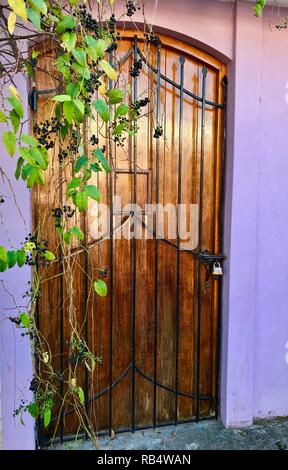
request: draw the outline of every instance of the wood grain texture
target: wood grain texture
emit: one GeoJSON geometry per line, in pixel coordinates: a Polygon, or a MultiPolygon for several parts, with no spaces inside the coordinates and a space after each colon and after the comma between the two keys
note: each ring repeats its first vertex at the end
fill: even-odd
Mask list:
{"type": "MultiPolygon", "coordinates": [[[[109,386],[109,361],[112,360],[112,383],[116,382],[132,363],[132,302],[133,274],[136,278],[135,335],[135,353],[136,365],[144,374],[135,373],[135,426],[151,425],[153,418],[153,386],[154,362],[154,347],[155,327],[157,332],[157,383],[174,390],[176,377],[176,248],[163,240],[159,241],[158,269],[155,273],[155,239],[136,240],[136,272],[133,273],[133,241],[129,230],[136,230],[126,213],[115,218],[115,228],[122,225],[125,238],[119,239],[115,230],[114,240],[97,241],[97,216],[105,211],[100,205],[90,201],[88,210],[80,223],[88,229],[87,240],[89,251],[86,261],[90,279],[99,278],[99,269],[108,269],[107,282],[111,280],[110,251],[111,242],[113,247],[113,283],[106,298],[98,298],[89,284],[85,291],[84,252],[74,257],[74,302],[80,329],[86,326],[88,345],[95,354],[102,357],[102,365],[97,365],[93,374],[88,374],[88,412],[96,431],[105,430],[109,425],[109,392],[104,393],[99,399],[94,398],[109,386]],[[154,323],[155,275],[158,283],[158,322],[154,323]],[[109,312],[110,296],[113,296],[113,322],[111,326],[109,312]],[[110,326],[112,330],[112,352],[109,346],[110,326]]],[[[158,147],[153,135],[156,123],[157,77],[145,65],[138,81],[138,97],[150,97],[148,115],[140,120],[137,138],[137,152],[136,201],[133,200],[133,137],[129,137],[122,149],[112,145],[111,152],[113,167],[111,178],[104,173],[94,174],[91,183],[98,186],[102,195],[102,203],[109,204],[110,192],[122,198],[122,206],[134,202],[138,203],[143,223],[147,220],[144,205],[156,203],[156,159],[159,158],[159,203],[164,205],[177,204],[178,184],[180,91],[161,79],[159,120],[164,132],[158,147]]],[[[196,394],[198,281],[197,276],[197,262],[191,252],[183,250],[180,254],[179,357],[179,392],[196,394]]],[[[220,230],[221,152],[222,139],[223,110],[206,105],[203,204],[203,248],[218,254],[220,230]]],[[[184,88],[200,96],[202,92],[202,66],[207,65],[207,99],[219,103],[224,100],[221,83],[226,71],[221,62],[191,46],[163,35],[161,51],[161,73],[180,84],[179,55],[184,52],[185,60],[184,88]]],[[[217,386],[218,283],[210,278],[209,287],[205,288],[206,271],[203,266],[201,273],[200,395],[210,396],[212,401],[201,401],[200,414],[205,417],[215,414],[215,397],[217,386]]],[[[199,205],[201,120],[201,103],[185,94],[183,111],[182,204],[199,205]]],[[[49,342],[54,358],[55,367],[61,367],[60,356],[67,368],[69,327],[66,314],[67,294],[64,284],[62,307],[60,303],[61,280],[57,278],[45,282],[39,306],[40,330],[49,342]],[[60,351],[59,324],[63,314],[64,351],[60,351]]],[[[33,210],[36,227],[47,213],[51,247],[57,249],[57,239],[51,216],[51,208],[61,205],[56,189],[60,179],[68,179],[70,170],[61,168],[57,162],[57,146],[50,154],[50,167],[46,185],[33,191],[33,210]]],[[[132,372],[131,366],[124,379],[112,388],[112,426],[114,430],[131,426],[132,406],[132,372]]],[[[175,398],[172,392],[157,385],[156,417],[158,424],[173,421],[175,414],[175,398]]],[[[179,395],[177,414],[180,420],[191,419],[195,416],[195,400],[179,395]]],[[[38,111],[33,121],[41,121],[53,111],[49,97],[38,97],[38,111]]],[[[126,31],[117,53],[123,56],[133,44],[133,32],[126,31]]],[[[75,433],[79,428],[78,418],[72,413],[65,418],[65,433],[75,433]]],[[[148,51],[140,38],[139,47],[155,68],[157,63],[157,49],[152,45],[148,51]]],[[[53,80],[39,70],[36,75],[37,89],[53,87],[53,80]]],[[[133,61],[131,55],[121,67],[122,80],[133,87],[133,80],[128,73],[133,61]]],[[[44,70],[49,62],[49,45],[45,44],[46,51],[40,60],[44,70]]],[[[62,267],[55,264],[46,272],[47,278],[60,273],[62,267]]],[[[85,368],[79,364],[77,382],[85,385],[85,368]]],[[[91,121],[87,128],[87,144],[97,128],[91,121]]],[[[164,236],[176,245],[176,234],[169,237],[167,221],[164,225],[164,236]]],[[[187,224],[187,231],[194,224],[193,220],[187,224]]],[[[137,229],[148,236],[143,226],[137,229]]],[[[101,145],[106,141],[99,136],[101,145]]]]}

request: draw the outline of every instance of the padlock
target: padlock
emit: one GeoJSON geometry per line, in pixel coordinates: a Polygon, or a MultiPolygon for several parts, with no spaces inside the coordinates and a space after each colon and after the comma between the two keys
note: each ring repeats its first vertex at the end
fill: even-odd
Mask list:
{"type": "Polygon", "coordinates": [[[223,274],[222,268],[219,262],[217,261],[215,261],[213,265],[212,275],[216,277],[224,275],[223,274]]]}

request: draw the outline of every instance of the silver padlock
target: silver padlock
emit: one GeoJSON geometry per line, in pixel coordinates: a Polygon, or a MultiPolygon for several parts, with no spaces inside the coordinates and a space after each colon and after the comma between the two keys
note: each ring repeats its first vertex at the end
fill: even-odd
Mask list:
{"type": "Polygon", "coordinates": [[[219,262],[217,261],[215,261],[213,265],[212,275],[216,277],[218,276],[222,276],[223,274],[222,268],[219,262]]]}

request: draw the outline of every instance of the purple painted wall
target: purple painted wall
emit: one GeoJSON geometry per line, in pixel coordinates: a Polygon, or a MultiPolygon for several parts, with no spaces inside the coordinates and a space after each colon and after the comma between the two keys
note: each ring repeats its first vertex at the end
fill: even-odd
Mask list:
{"type": "Polygon", "coordinates": [[[288,415],[288,363],[284,360],[288,350],[288,299],[286,294],[288,286],[288,239],[287,235],[288,221],[288,149],[287,140],[288,118],[288,63],[287,59],[288,43],[288,31],[277,31],[274,27],[278,22],[276,15],[271,18],[268,13],[264,16],[262,43],[262,66],[260,102],[260,123],[261,129],[260,140],[258,189],[257,238],[256,288],[256,301],[257,305],[255,326],[254,383],[254,389],[253,412],[254,416],[265,417],[279,415],[288,415]]]}
{"type": "MultiPolygon", "coordinates": [[[[215,0],[168,0],[159,0],[157,10],[153,11],[154,1],[148,0],[147,5],[148,20],[160,30],[181,37],[226,61],[228,65],[229,91],[227,167],[227,189],[225,221],[225,250],[228,257],[225,267],[223,302],[222,350],[221,359],[221,418],[226,426],[239,426],[252,423],[253,418],[283,415],[288,415],[288,343],[288,301],[285,296],[288,285],[288,262],[286,237],[288,214],[287,181],[288,171],[287,140],[288,110],[288,71],[287,55],[288,45],[288,31],[276,31],[273,27],[287,11],[279,10],[267,11],[263,19],[255,19],[251,12],[251,3],[240,1],[233,5],[215,0]]],[[[10,323],[0,321],[1,345],[2,411],[3,420],[4,442],[5,448],[34,448],[33,423],[27,421],[25,428],[12,420],[12,413],[15,400],[31,375],[31,365],[26,341],[22,342],[14,333],[10,323]]],[[[3,208],[9,220],[8,226],[14,244],[19,243],[18,237],[24,232],[12,203],[7,202],[3,208]]],[[[29,273],[15,269],[4,279],[17,296],[20,285],[28,280],[29,273]]],[[[17,185],[18,196],[24,213],[30,224],[30,200],[28,190],[17,185]]],[[[11,299],[1,291],[1,316],[4,308],[11,305],[11,299]]],[[[15,160],[5,158],[1,158],[9,167],[7,171],[13,175],[15,160]]],[[[5,243],[6,233],[0,225],[0,241],[5,243]]],[[[21,83],[24,98],[26,96],[26,83],[21,83]]],[[[5,194],[9,195],[9,188],[5,187],[5,194]]]]}
{"type": "MultiPolygon", "coordinates": [[[[16,267],[0,275],[0,279],[4,284],[0,283],[0,355],[1,377],[1,406],[3,443],[5,449],[25,449],[34,448],[34,425],[33,420],[26,412],[24,417],[25,425],[20,424],[19,417],[12,418],[13,411],[19,406],[20,399],[30,399],[29,384],[32,374],[32,368],[29,342],[26,337],[22,338],[19,329],[15,328],[9,320],[5,320],[6,317],[19,315],[17,310],[14,303],[25,306],[27,300],[21,298],[23,294],[28,288],[27,284],[31,276],[30,268],[26,267],[20,268],[16,267]]],[[[14,175],[15,167],[17,161],[16,156],[11,160],[7,154],[0,139],[0,153],[1,157],[0,166],[8,177],[14,187],[12,191],[5,177],[0,174],[1,179],[0,194],[4,196],[5,203],[1,204],[0,245],[14,249],[19,248],[24,235],[31,230],[31,213],[30,194],[24,183],[20,181],[16,184],[14,175]],[[17,201],[19,210],[15,206],[13,193],[17,201]],[[26,220],[26,230],[22,217],[26,220]]],[[[28,112],[27,101],[27,82],[19,75],[15,80],[15,84],[21,93],[24,107],[28,112]]],[[[29,132],[28,122],[24,127],[23,132],[29,132]]],[[[1,132],[7,125],[1,124],[1,132]]]]}

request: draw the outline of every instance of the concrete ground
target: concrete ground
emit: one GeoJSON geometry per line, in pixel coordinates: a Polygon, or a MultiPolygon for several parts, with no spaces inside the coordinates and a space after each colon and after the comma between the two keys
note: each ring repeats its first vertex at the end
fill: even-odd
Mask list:
{"type": "MultiPolygon", "coordinates": [[[[237,429],[225,429],[220,421],[204,421],[200,423],[186,424],[159,428],[155,430],[138,431],[133,434],[130,433],[118,434],[112,439],[108,437],[102,437],[98,439],[101,450],[215,450],[284,450],[288,449],[288,418],[284,419],[279,419],[257,422],[252,427],[237,429]]],[[[53,449],[62,450],[90,450],[94,448],[91,442],[84,440],[78,440],[52,446],[53,449]]]]}

